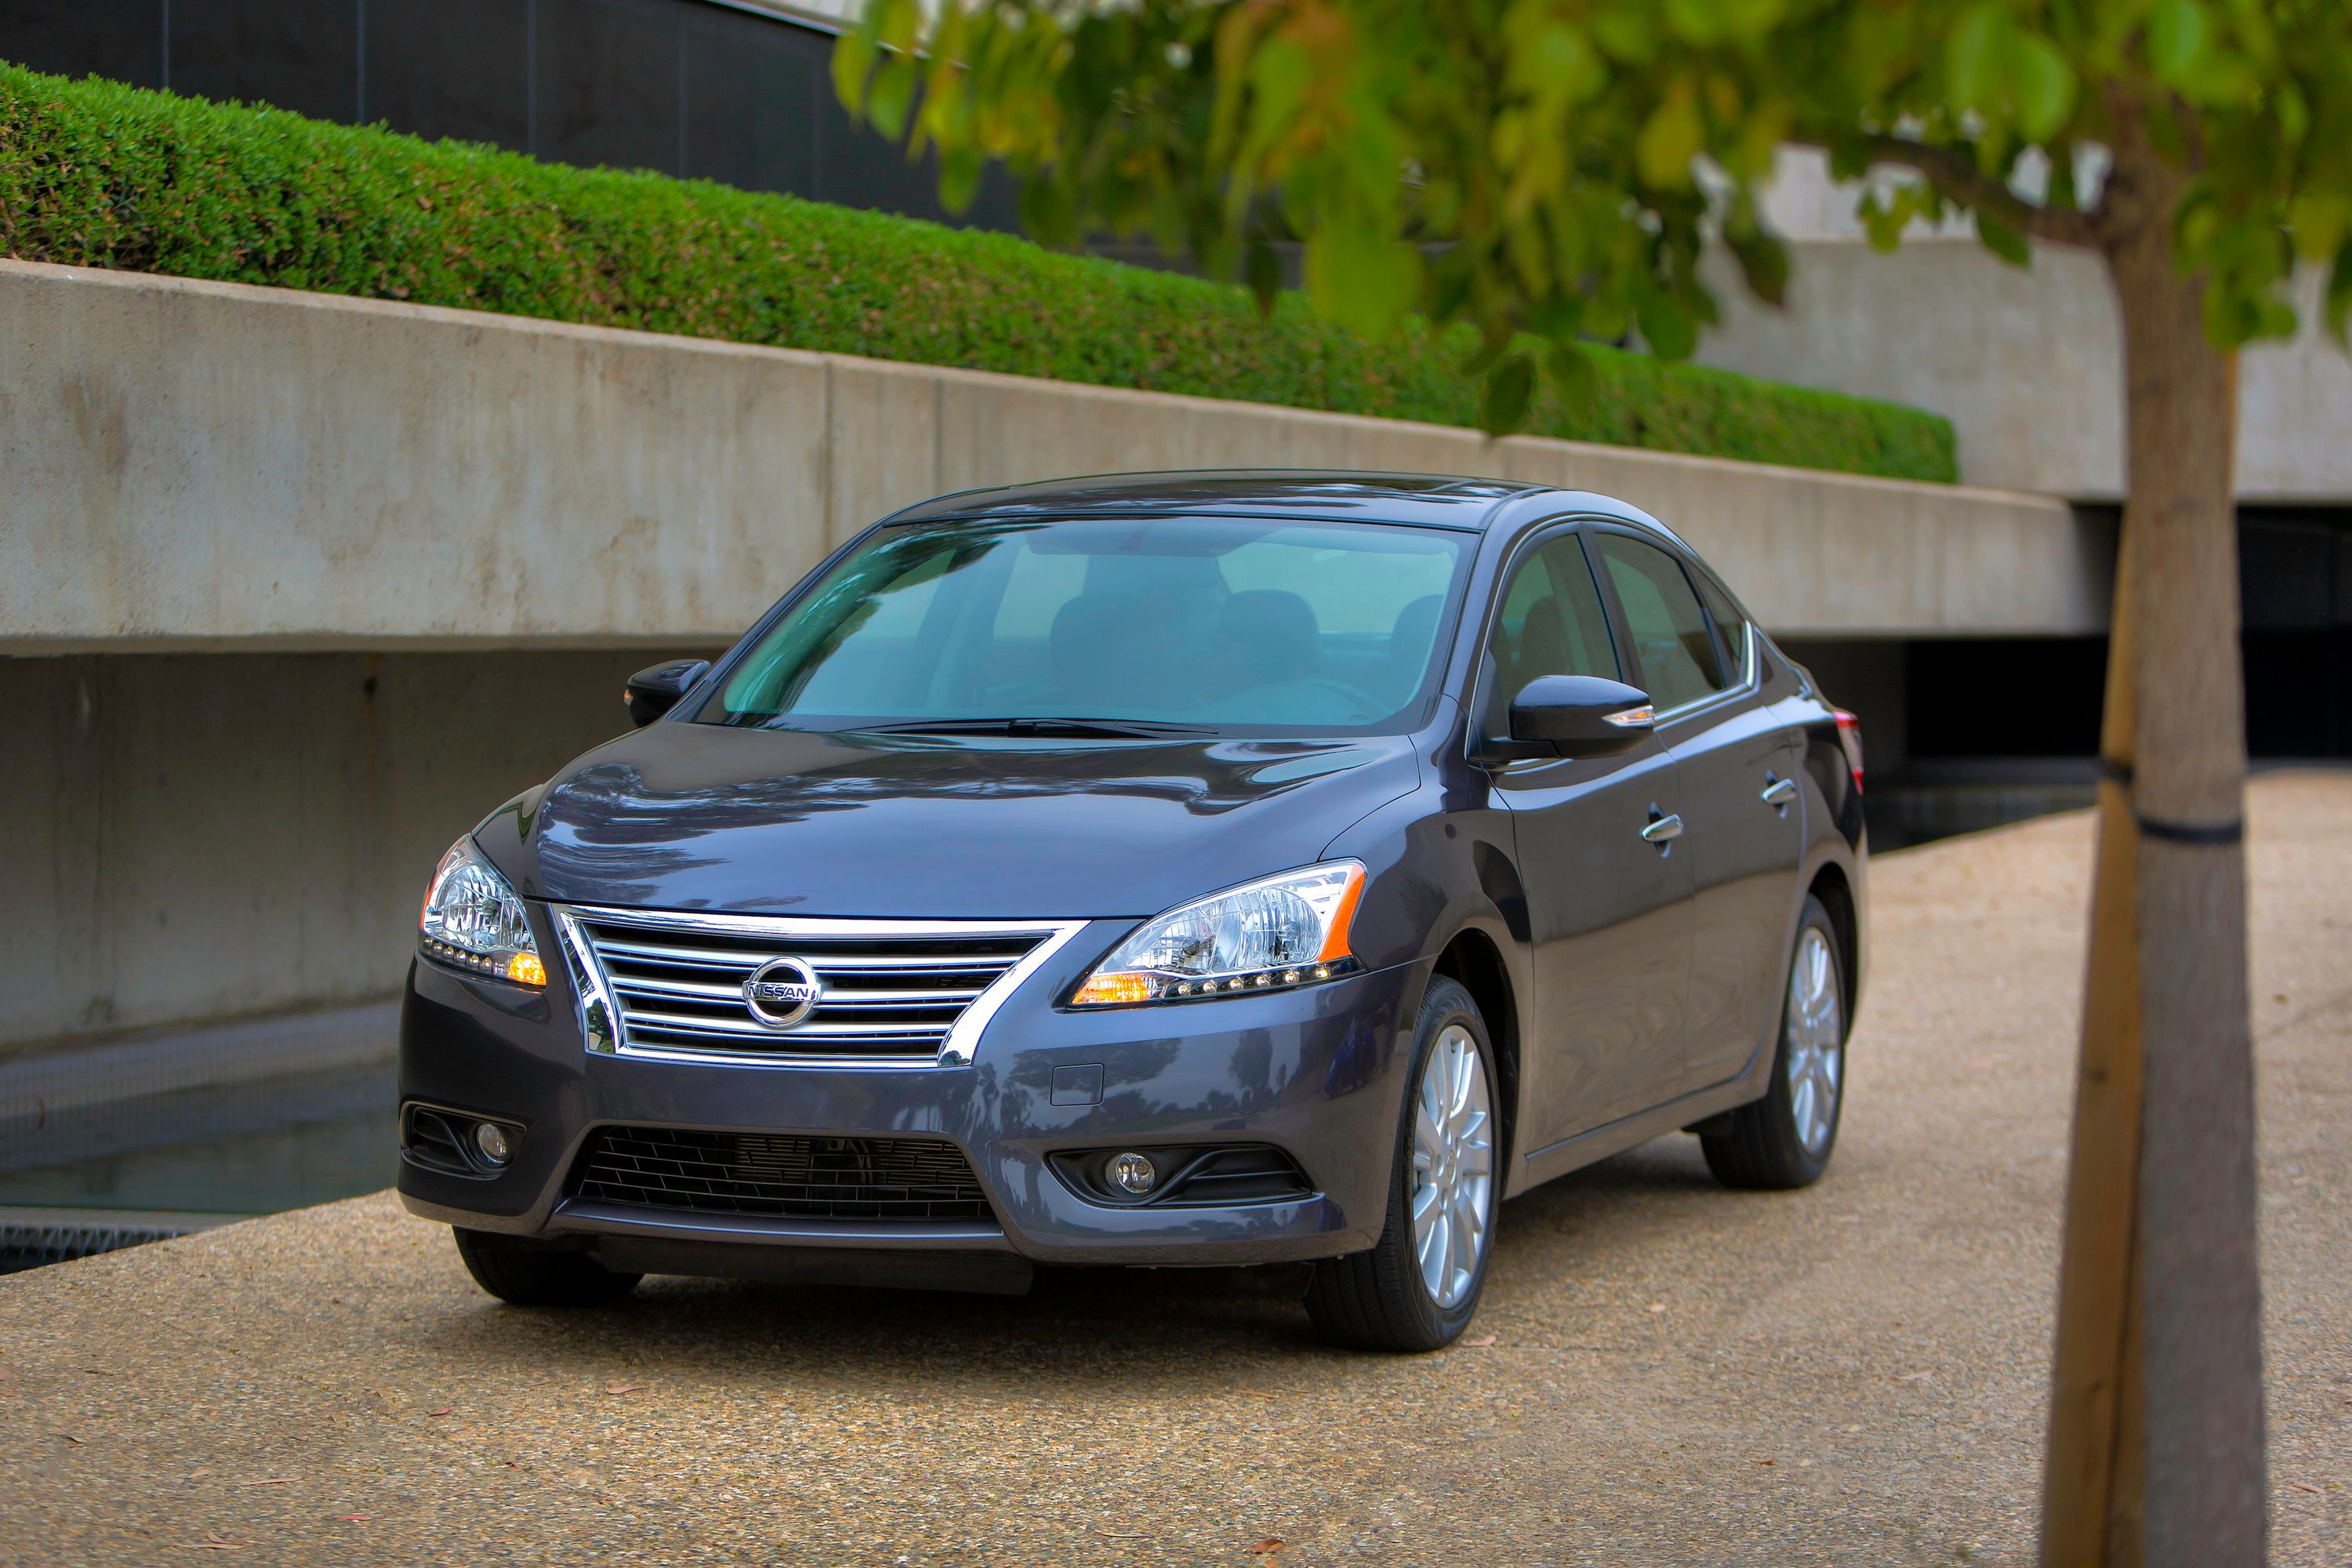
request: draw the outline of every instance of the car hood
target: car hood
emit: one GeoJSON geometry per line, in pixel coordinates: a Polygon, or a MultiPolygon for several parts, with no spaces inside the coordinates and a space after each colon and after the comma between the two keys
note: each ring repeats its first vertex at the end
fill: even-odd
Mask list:
{"type": "Polygon", "coordinates": [[[1142,917],[1222,887],[1314,861],[1341,829],[1415,786],[1418,766],[1409,739],[1116,742],[824,734],[730,728],[664,721],[601,747],[489,817],[476,833],[483,850],[526,897],[617,906],[866,918],[1008,919],[1142,917]]]}

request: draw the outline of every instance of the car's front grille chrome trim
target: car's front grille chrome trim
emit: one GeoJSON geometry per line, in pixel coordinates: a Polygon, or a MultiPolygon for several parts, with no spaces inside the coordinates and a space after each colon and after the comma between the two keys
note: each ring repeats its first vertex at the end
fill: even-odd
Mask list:
{"type": "Polygon", "coordinates": [[[1008,995],[1086,925],[1084,921],[929,921],[813,919],[553,905],[550,908],[577,996],[583,1033],[591,1053],[735,1065],[904,1068],[969,1066],[982,1031],[1008,995]],[[820,997],[803,1022],[782,1029],[761,1020],[745,1002],[744,984],[771,960],[798,958],[818,979],[820,997]]]}

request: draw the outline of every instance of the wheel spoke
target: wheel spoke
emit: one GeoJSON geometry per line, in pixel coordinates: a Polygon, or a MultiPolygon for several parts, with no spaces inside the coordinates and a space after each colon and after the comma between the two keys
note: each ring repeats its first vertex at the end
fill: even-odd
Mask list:
{"type": "Polygon", "coordinates": [[[1444,1138],[1439,1121],[1429,1106],[1425,1102],[1416,1108],[1413,1135],[1417,1163],[1425,1164],[1444,1145],[1444,1138]]]}

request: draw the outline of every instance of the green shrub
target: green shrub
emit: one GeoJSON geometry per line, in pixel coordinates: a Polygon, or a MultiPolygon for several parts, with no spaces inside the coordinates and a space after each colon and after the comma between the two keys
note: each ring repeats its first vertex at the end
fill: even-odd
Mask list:
{"type": "MultiPolygon", "coordinates": [[[[1440,342],[1370,343],[1318,319],[1293,295],[1264,320],[1243,290],[1192,278],[1044,250],[1021,239],[648,174],[579,169],[468,144],[441,142],[89,80],[69,81],[0,64],[0,250],[22,259],[278,286],[1073,381],[1475,426],[1479,388],[1458,372],[1460,353],[1440,342]]],[[[1529,431],[1591,441],[1914,479],[1953,479],[1955,438],[1945,419],[1908,408],[1601,349],[1598,399],[1576,414],[1539,406],[1529,431]]]]}

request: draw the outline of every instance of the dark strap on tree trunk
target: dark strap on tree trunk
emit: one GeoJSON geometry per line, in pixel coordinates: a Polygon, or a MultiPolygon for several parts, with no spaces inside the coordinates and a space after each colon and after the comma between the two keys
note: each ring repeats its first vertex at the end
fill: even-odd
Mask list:
{"type": "MultiPolygon", "coordinates": [[[[2144,836],[2169,843],[2198,847],[2228,847],[2242,844],[2244,835],[2242,818],[2213,825],[2179,823],[2145,815],[2134,809],[2133,819],[2137,830],[2144,836]]],[[[2127,792],[2134,786],[2135,772],[2132,764],[2102,755],[2097,761],[2101,778],[2115,783],[2127,792]]]]}

